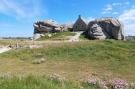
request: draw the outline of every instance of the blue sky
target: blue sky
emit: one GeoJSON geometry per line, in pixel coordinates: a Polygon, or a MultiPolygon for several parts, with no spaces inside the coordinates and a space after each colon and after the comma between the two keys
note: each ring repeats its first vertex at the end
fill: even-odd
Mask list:
{"type": "Polygon", "coordinates": [[[36,21],[40,20],[53,19],[57,21],[59,23],[67,23],[74,22],[77,18],[80,13],[85,21],[89,21],[95,19],[95,18],[108,17],[113,17],[117,18],[124,23],[124,34],[127,35],[135,35],[135,0],[0,0],[0,37],[7,36],[5,37],[14,36],[24,36],[29,37],[27,36],[32,36],[33,32],[33,23],[36,21]]]}

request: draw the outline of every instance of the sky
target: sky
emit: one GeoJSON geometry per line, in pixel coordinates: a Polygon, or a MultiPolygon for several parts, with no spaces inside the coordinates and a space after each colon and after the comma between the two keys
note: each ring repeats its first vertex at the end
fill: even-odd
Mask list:
{"type": "Polygon", "coordinates": [[[40,20],[43,21],[43,20],[52,19],[56,21],[61,24],[64,23],[68,23],[75,22],[75,21],[78,17],[78,15],[81,15],[84,20],[88,22],[97,18],[108,17],[113,17],[119,19],[124,25],[124,34],[127,35],[135,35],[135,0],[0,0],[0,37],[31,37],[33,34],[34,29],[33,27],[33,23],[40,20]]]}

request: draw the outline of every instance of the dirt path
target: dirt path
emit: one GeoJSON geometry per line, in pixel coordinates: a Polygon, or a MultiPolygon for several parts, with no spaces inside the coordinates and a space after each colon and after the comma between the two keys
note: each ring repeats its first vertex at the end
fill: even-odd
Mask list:
{"type": "Polygon", "coordinates": [[[12,49],[8,47],[1,47],[0,49],[0,53],[3,53],[8,51],[12,49]]]}
{"type": "Polygon", "coordinates": [[[72,42],[79,41],[79,39],[80,35],[84,32],[76,32],[76,35],[70,38],[69,42],[72,42]]]}
{"type": "Polygon", "coordinates": [[[77,34],[75,36],[71,36],[69,40],[57,41],[34,41],[32,42],[31,40],[31,43],[36,44],[34,45],[40,44],[44,44],[47,43],[45,44],[50,43],[48,44],[53,43],[51,44],[60,43],[64,43],[75,42],[79,41],[79,39],[80,35],[84,32],[74,32],[77,34]]]}

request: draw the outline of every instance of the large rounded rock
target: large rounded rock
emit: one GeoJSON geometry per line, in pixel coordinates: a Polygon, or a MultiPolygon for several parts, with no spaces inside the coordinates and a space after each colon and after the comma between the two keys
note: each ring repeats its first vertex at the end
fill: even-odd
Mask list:
{"type": "Polygon", "coordinates": [[[106,39],[106,36],[102,30],[103,30],[99,25],[95,23],[96,24],[91,24],[90,29],[88,32],[89,36],[93,39],[97,39],[101,40],[102,39],[106,39]]]}
{"type": "Polygon", "coordinates": [[[51,32],[54,32],[61,29],[57,29],[59,28],[59,24],[56,22],[52,20],[47,20],[45,21],[39,21],[35,23],[34,23],[33,27],[34,25],[34,34],[38,34],[36,33],[41,34],[43,34],[51,32]]]}
{"type": "Polygon", "coordinates": [[[102,19],[98,19],[94,21],[91,21],[88,25],[87,32],[88,30],[88,36],[92,39],[112,39],[123,40],[124,38],[123,31],[123,27],[121,23],[117,19],[111,18],[100,18],[102,19]]]}

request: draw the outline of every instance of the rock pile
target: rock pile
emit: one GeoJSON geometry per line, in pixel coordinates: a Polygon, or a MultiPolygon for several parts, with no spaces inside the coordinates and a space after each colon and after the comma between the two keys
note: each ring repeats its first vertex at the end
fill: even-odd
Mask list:
{"type": "Polygon", "coordinates": [[[44,20],[46,21],[41,21],[35,22],[33,26],[34,26],[34,34],[33,39],[35,39],[35,40],[40,38],[40,37],[45,35],[49,33],[60,32],[64,32],[69,30],[67,29],[72,29],[72,25],[70,24],[58,24],[56,21],[52,20],[44,20]]]}
{"type": "Polygon", "coordinates": [[[37,33],[42,34],[50,32],[59,31],[60,29],[59,23],[58,25],[57,22],[56,22],[52,20],[47,20],[45,21],[39,21],[35,23],[34,24],[34,33],[37,33]]]}
{"type": "Polygon", "coordinates": [[[96,39],[100,40],[109,39],[124,40],[123,27],[122,23],[117,19],[111,18],[102,18],[91,21],[90,21],[88,25],[84,22],[80,15],[79,17],[75,23],[73,24],[62,24],[62,25],[57,23],[56,21],[50,20],[43,21],[39,21],[35,23],[34,24],[34,39],[37,39],[46,34],[56,32],[73,31],[82,31],[86,33],[87,37],[89,37],[91,39],[96,39]]]}
{"type": "Polygon", "coordinates": [[[98,40],[103,39],[110,39],[123,40],[124,38],[123,31],[123,27],[121,23],[121,22],[116,19],[112,18],[101,18],[103,19],[98,19],[94,21],[91,21],[88,25],[87,29],[88,35],[89,38],[94,39],[100,39],[98,40]]]}

